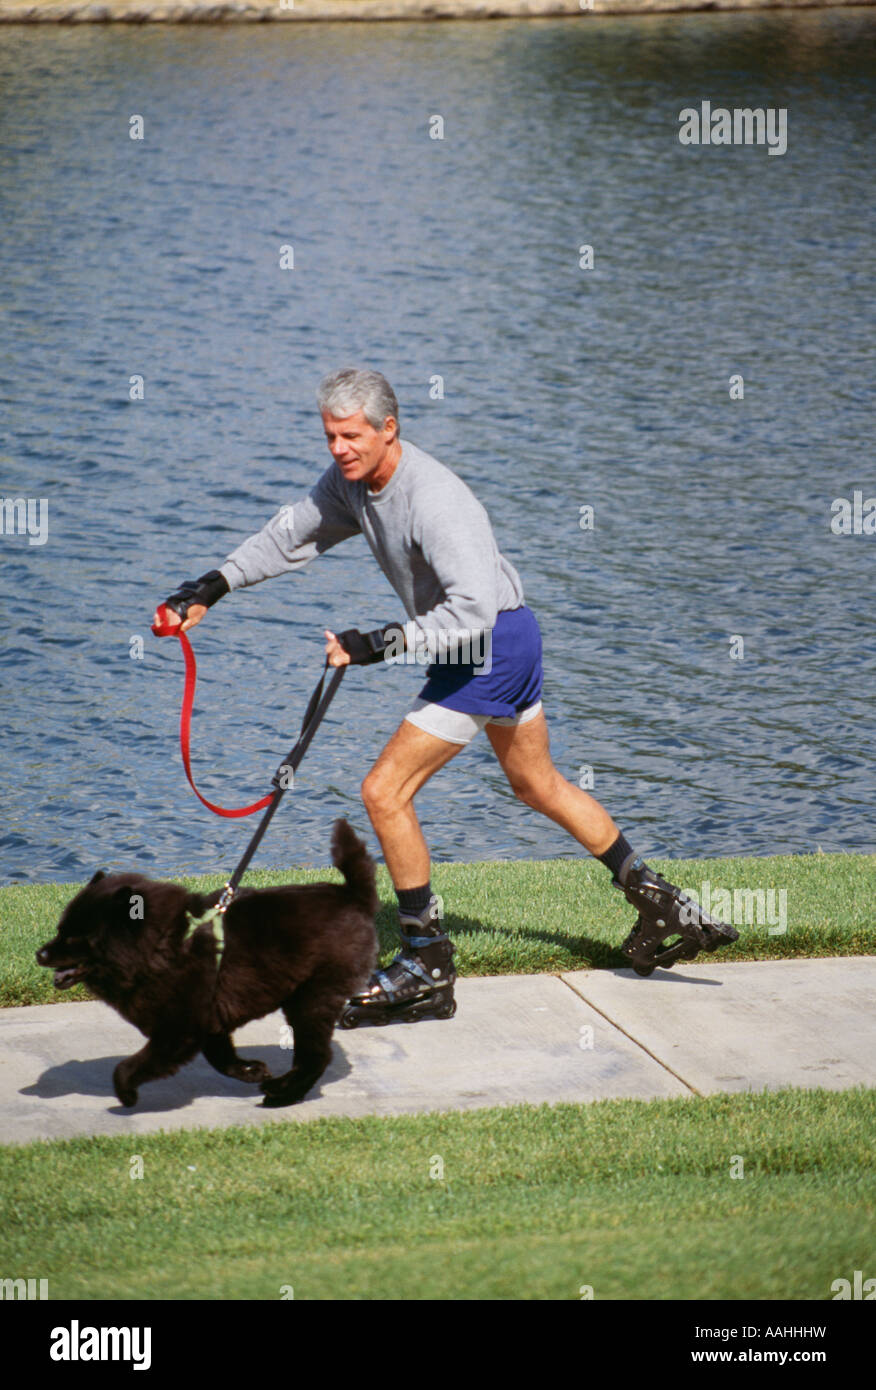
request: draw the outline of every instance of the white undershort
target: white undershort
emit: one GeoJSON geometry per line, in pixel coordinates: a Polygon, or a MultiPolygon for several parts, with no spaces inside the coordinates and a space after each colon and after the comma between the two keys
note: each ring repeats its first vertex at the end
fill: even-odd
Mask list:
{"type": "Polygon", "coordinates": [[[537,716],[542,710],[541,699],[515,716],[502,717],[479,714],[472,714],[451,710],[442,705],[417,698],[404,719],[438,738],[455,744],[466,745],[488,724],[506,727],[513,727],[528,722],[537,716]]]}

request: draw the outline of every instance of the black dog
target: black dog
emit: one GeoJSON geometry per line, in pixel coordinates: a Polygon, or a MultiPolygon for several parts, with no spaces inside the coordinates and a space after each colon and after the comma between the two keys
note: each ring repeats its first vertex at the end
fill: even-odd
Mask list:
{"type": "Polygon", "coordinates": [[[147,1036],[146,1047],[117,1065],[113,1078],[116,1095],[124,1106],[136,1105],[139,1084],[170,1075],[201,1051],[217,1071],[243,1081],[260,1083],[267,1106],[286,1106],[300,1101],[322,1075],[331,1060],[331,1034],[345,1002],[366,981],[375,965],[377,947],[374,920],[377,905],[374,864],[345,819],[334,824],[332,858],[347,882],[240,891],[221,918],[211,921],[208,914],[221,895],[190,894],[184,887],[129,874],[107,876],[100,870],[64,910],[55,939],[37,951],[37,963],[55,969],[55,988],[66,989],[79,980],[147,1036]],[[264,1062],[239,1059],[230,1035],[237,1027],[282,1008],[294,1037],[293,1067],[287,1074],[272,1079],[264,1062]]]}

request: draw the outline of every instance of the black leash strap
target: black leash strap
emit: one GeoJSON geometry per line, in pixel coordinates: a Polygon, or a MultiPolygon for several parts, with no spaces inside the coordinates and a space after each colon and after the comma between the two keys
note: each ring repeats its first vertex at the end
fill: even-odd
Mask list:
{"type": "Polygon", "coordinates": [[[249,865],[288,786],[288,774],[297,770],[315,733],[339,687],[346,668],[342,666],[334,668],[331,679],[323,692],[329,668],[327,660],[322,676],[308,703],[297,742],[288,756],[276,771],[272,780],[275,789],[272,799],[233,874],[225,886],[217,907],[217,911],[224,912],[230,904],[249,865]]]}

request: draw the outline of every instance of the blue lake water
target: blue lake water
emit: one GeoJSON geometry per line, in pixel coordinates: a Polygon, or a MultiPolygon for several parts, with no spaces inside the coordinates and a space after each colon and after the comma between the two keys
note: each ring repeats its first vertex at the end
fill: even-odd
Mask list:
{"type": "MultiPolygon", "coordinates": [[[[832,504],[873,497],[875,16],[871,10],[488,23],[16,28],[0,30],[0,498],[47,499],[46,543],[0,533],[1,882],[79,879],[99,866],[158,874],[232,868],[254,824],[215,819],[187,789],[176,739],[183,664],[177,643],[150,636],[152,608],[182,579],[213,567],[281,505],[303,494],[329,461],[313,396],[320,377],[338,364],[372,364],[396,385],[404,434],[458,471],[482,500],[544,630],[545,698],[556,765],[575,782],[592,768],[593,792],[642,851],[677,856],[876,849],[873,596],[876,535],[833,533],[832,504]],[[787,109],[788,149],[680,145],[678,113],[707,99],[715,106],[787,109]],[[143,376],[144,400],[129,399],[131,377],[143,376]],[[143,117],[143,140],[129,139],[131,116],[143,117]],[[293,247],[294,269],[280,269],[281,246],[293,247]],[[744,378],[744,399],[730,399],[733,375],[744,378]],[[581,246],[593,246],[593,269],[580,267],[581,246]]],[[[227,805],[255,799],[290,746],[322,661],[322,630],[390,622],[400,607],[360,537],[295,574],[223,599],[193,636],[202,672],[193,730],[196,769],[206,795],[227,805]]],[[[255,862],[264,866],[327,862],[330,822],[341,812],[366,829],[358,784],[420,686],[421,670],[352,670],[255,862]]],[[[437,860],[579,854],[563,831],[515,802],[483,736],[426,787],[417,803],[437,860]]]]}

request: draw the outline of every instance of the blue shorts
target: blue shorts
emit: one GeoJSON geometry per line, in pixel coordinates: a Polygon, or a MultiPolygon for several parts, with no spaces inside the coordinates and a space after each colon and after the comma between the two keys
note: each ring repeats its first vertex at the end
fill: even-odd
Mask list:
{"type": "Polygon", "coordinates": [[[427,681],[419,693],[420,700],[466,714],[513,718],[540,701],[543,679],[541,634],[536,618],[527,605],[499,613],[487,649],[491,659],[481,663],[455,664],[434,663],[427,669],[427,681]]]}

